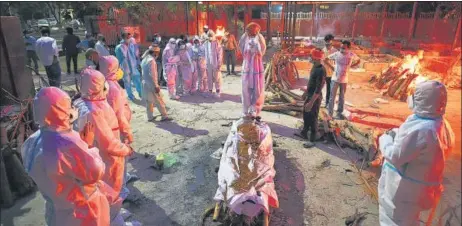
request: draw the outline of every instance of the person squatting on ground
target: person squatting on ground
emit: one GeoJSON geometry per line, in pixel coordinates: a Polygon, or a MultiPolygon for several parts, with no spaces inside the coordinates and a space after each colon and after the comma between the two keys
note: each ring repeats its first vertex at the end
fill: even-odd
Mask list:
{"type": "Polygon", "coordinates": [[[334,36],[330,34],[329,34],[324,37],[325,45],[324,49],[323,47],[324,56],[327,58],[322,62],[325,67],[326,71],[326,90],[325,107],[328,108],[329,104],[331,89],[331,79],[333,74],[335,70],[335,61],[328,59],[327,57],[333,54],[338,51],[332,46],[332,41],[334,40],[334,36]]]}
{"type": "Polygon", "coordinates": [[[71,69],[70,64],[71,66],[71,59],[73,63],[74,74],[78,74],[77,66],[78,64],[78,60],[79,48],[77,47],[80,42],[80,38],[77,36],[73,34],[73,29],[70,27],[66,27],[67,35],[64,36],[62,44],[62,49],[65,54],[66,58],[66,60],[67,74],[70,75],[71,73],[71,69]]]}
{"type": "MultiPolygon", "coordinates": [[[[125,174],[125,157],[131,155],[133,152],[132,148],[127,144],[120,142],[120,131],[117,117],[114,111],[108,103],[106,98],[109,86],[104,77],[99,71],[88,68],[82,72],[81,87],[80,91],[82,96],[80,100],[75,101],[75,105],[79,111],[79,117],[74,124],[74,129],[78,131],[83,139],[89,146],[98,148],[101,156],[106,166],[106,170],[103,179],[116,193],[116,197],[119,197],[122,187],[125,174]]],[[[121,207],[121,201],[111,203],[111,219],[117,216],[121,207]]]]}
{"type": "Polygon", "coordinates": [[[410,115],[404,123],[398,129],[394,129],[392,133],[382,135],[379,139],[379,148],[383,155],[384,161],[378,187],[379,195],[379,218],[381,226],[420,225],[420,212],[436,208],[443,189],[443,173],[446,159],[454,146],[454,134],[449,124],[444,117],[447,101],[447,91],[444,85],[436,81],[427,81],[417,84],[414,95],[409,96],[408,103],[414,114],[410,115]]]}
{"type": "Polygon", "coordinates": [[[90,225],[95,226],[108,226],[110,223],[108,199],[99,188],[105,171],[105,166],[96,147],[90,148],[71,127],[72,121],[76,119],[78,113],[72,108],[71,99],[68,94],[56,87],[44,87],[36,95],[33,103],[34,117],[40,128],[26,140],[22,147],[23,162],[27,172],[35,182],[45,201],[45,218],[47,226],[59,226],[63,225],[74,226],[90,225]]]}
{"type": "Polygon", "coordinates": [[[204,44],[206,64],[206,69],[208,85],[209,94],[213,96],[213,89],[215,85],[215,92],[216,90],[215,96],[219,98],[221,93],[222,79],[221,71],[220,71],[223,61],[223,50],[221,44],[221,36],[215,38],[215,33],[211,29],[208,33],[208,40],[206,40],[204,44]]]}
{"type": "Polygon", "coordinates": [[[25,30],[23,31],[24,39],[26,47],[27,64],[30,68],[32,60],[34,63],[34,70],[36,75],[39,75],[38,58],[35,48],[36,42],[36,38],[30,35],[29,35],[27,30],[25,30]]]}
{"type": "Polygon", "coordinates": [[[308,142],[304,144],[304,147],[310,148],[315,146],[314,142],[315,142],[318,126],[318,116],[322,101],[322,89],[325,83],[326,73],[325,67],[320,63],[324,58],[324,52],[320,49],[316,48],[311,51],[311,56],[310,61],[312,62],[313,66],[310,73],[310,77],[307,86],[307,88],[303,96],[305,100],[304,105],[303,114],[303,118],[304,124],[302,132],[301,130],[301,135],[304,139],[308,139],[307,133],[310,131],[310,136],[308,142]]]}
{"type": "Polygon", "coordinates": [[[205,50],[203,46],[200,42],[199,36],[195,36],[194,41],[193,39],[192,56],[192,60],[194,67],[194,71],[192,77],[193,77],[193,81],[198,81],[198,85],[197,87],[201,93],[203,93],[207,92],[207,80],[205,54],[205,50]]]}
{"type": "Polygon", "coordinates": [[[183,95],[189,95],[195,93],[197,89],[197,77],[193,76],[195,70],[193,62],[192,62],[190,54],[184,41],[179,41],[179,48],[177,52],[178,57],[179,55],[180,61],[178,67],[178,71],[180,72],[182,80],[183,88],[183,95]]]}
{"type": "Polygon", "coordinates": [[[360,64],[360,60],[357,55],[350,51],[351,43],[348,41],[342,41],[342,46],[341,44],[340,50],[328,56],[327,59],[335,61],[335,70],[334,75],[332,79],[331,86],[331,92],[328,110],[330,118],[331,116],[332,118],[338,89],[340,89],[338,107],[337,112],[337,116],[342,119],[342,115],[344,108],[345,96],[347,87],[349,71],[351,67],[355,67],[360,64]]]}
{"type": "Polygon", "coordinates": [[[144,53],[142,63],[141,61],[142,72],[142,76],[143,96],[145,101],[148,121],[154,121],[153,111],[154,103],[162,116],[161,121],[171,120],[168,116],[161,92],[160,86],[158,82],[157,67],[156,59],[160,54],[160,47],[155,47],[148,50],[144,53]]]}
{"type": "Polygon", "coordinates": [[[49,86],[60,87],[61,83],[61,70],[59,62],[59,50],[55,39],[50,37],[49,38],[50,32],[49,27],[41,30],[42,37],[37,40],[35,45],[37,55],[40,60],[45,68],[49,83],[49,86]]]}
{"type": "Polygon", "coordinates": [[[167,87],[169,94],[170,99],[177,100],[180,98],[176,93],[176,82],[178,75],[178,70],[177,66],[179,62],[179,56],[175,55],[176,45],[176,40],[173,38],[171,38],[165,48],[162,54],[162,62],[164,74],[164,77],[167,82],[167,87]]]}
{"type": "Polygon", "coordinates": [[[242,93],[243,111],[243,115],[247,114],[249,111],[254,112],[258,116],[259,116],[264,103],[265,94],[264,93],[265,81],[264,77],[263,56],[266,51],[266,43],[263,36],[260,33],[260,26],[255,23],[250,23],[246,28],[246,33],[244,33],[240,39],[239,44],[240,50],[243,55],[242,74],[242,93]]]}
{"type": "Polygon", "coordinates": [[[133,101],[135,98],[133,94],[132,87],[132,83],[133,83],[140,98],[142,97],[141,82],[140,72],[138,71],[137,56],[136,57],[137,52],[135,47],[130,38],[130,33],[125,33],[125,31],[122,35],[122,39],[119,45],[116,46],[115,53],[118,60],[119,60],[120,66],[124,73],[124,78],[123,76],[124,83],[124,87],[127,92],[129,99],[133,101]]]}

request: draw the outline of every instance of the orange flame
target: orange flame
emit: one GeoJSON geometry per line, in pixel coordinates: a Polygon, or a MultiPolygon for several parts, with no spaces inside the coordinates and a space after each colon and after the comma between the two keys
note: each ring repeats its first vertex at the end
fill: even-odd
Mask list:
{"type": "Polygon", "coordinates": [[[216,36],[224,37],[225,33],[225,28],[221,26],[217,26],[215,37],[216,36]]]}

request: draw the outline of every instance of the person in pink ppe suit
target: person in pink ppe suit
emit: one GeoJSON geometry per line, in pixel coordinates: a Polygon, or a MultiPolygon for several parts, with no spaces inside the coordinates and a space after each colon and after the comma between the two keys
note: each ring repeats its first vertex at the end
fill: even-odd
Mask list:
{"type": "Polygon", "coordinates": [[[35,119],[41,128],[30,136],[22,146],[22,155],[25,168],[37,185],[46,202],[45,209],[46,225],[51,226],[106,226],[110,225],[109,204],[105,194],[100,189],[105,169],[105,165],[100,157],[98,148],[90,148],[71,127],[72,120],[76,118],[78,113],[72,109],[71,99],[66,92],[54,87],[41,88],[34,99],[33,107],[35,119]]]}
{"type": "Polygon", "coordinates": [[[379,220],[381,226],[409,226],[420,225],[420,215],[422,211],[431,210],[427,221],[431,223],[431,218],[433,217],[443,189],[443,175],[446,159],[454,146],[454,134],[451,127],[444,117],[447,101],[447,91],[443,83],[435,81],[426,81],[416,85],[415,93],[408,98],[408,105],[413,112],[401,126],[389,133],[382,135],[379,139],[379,147],[384,157],[384,161],[378,186],[379,202],[379,220]]]}
{"type": "MultiPolygon", "coordinates": [[[[129,145],[120,141],[120,130],[117,117],[114,111],[108,103],[106,97],[109,87],[104,77],[100,72],[90,68],[87,68],[82,71],[81,86],[81,95],[82,97],[80,101],[74,101],[79,111],[79,117],[74,124],[74,129],[78,131],[85,142],[92,147],[96,147],[100,150],[100,154],[106,166],[106,170],[103,179],[106,183],[116,191],[119,196],[123,185],[125,173],[125,158],[134,152],[129,145]]],[[[114,213],[118,213],[118,208],[111,207],[111,217],[114,213]]]]}
{"type": "MultiPolygon", "coordinates": [[[[114,111],[116,115],[119,126],[122,141],[129,144],[133,143],[133,136],[130,124],[131,116],[131,111],[126,94],[120,86],[118,82],[123,76],[123,71],[119,67],[119,62],[115,56],[104,56],[99,59],[99,70],[106,78],[107,83],[109,84],[109,88],[107,96],[107,101],[114,111]]],[[[125,170],[124,185],[120,195],[123,199],[127,198],[129,194],[129,190],[126,185],[128,181],[139,179],[136,175],[130,174],[126,171],[127,159],[125,165],[125,170]]]]}
{"type": "Polygon", "coordinates": [[[251,22],[246,28],[246,33],[244,33],[240,39],[239,44],[240,51],[243,55],[242,74],[242,91],[243,115],[245,115],[249,112],[254,112],[258,117],[263,107],[265,95],[264,90],[265,85],[263,61],[263,56],[266,51],[266,43],[264,38],[260,33],[261,28],[258,24],[251,22]]]}
{"type": "Polygon", "coordinates": [[[104,75],[109,86],[107,97],[107,101],[114,111],[117,117],[118,122],[122,140],[126,143],[132,144],[133,140],[133,136],[130,125],[131,115],[131,111],[126,94],[120,86],[118,82],[121,74],[123,77],[123,71],[119,67],[119,62],[115,56],[104,56],[100,57],[99,64],[99,71],[104,75]]]}
{"type": "Polygon", "coordinates": [[[223,61],[223,49],[220,41],[218,41],[216,37],[214,32],[210,30],[208,34],[209,39],[204,42],[205,55],[206,65],[206,69],[208,86],[209,94],[213,96],[213,89],[215,85],[215,97],[220,97],[221,93],[222,77],[220,69],[222,65],[223,61]]]}

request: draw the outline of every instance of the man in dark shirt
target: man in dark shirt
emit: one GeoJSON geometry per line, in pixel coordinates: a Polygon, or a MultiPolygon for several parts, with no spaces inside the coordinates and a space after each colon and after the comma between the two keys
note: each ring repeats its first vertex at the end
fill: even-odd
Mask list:
{"type": "Polygon", "coordinates": [[[326,72],[325,68],[320,62],[325,58],[323,57],[324,53],[321,49],[316,48],[311,51],[311,61],[313,64],[310,74],[310,76],[306,91],[303,95],[304,100],[305,99],[303,115],[304,127],[300,135],[302,138],[308,139],[307,133],[310,129],[311,132],[310,137],[308,142],[304,144],[304,147],[310,148],[315,146],[314,142],[316,138],[317,127],[318,121],[318,116],[322,100],[322,89],[325,83],[326,77],[326,72]]]}
{"type": "Polygon", "coordinates": [[[68,34],[64,36],[62,46],[62,50],[64,51],[66,58],[67,74],[69,75],[71,72],[70,68],[71,60],[72,58],[74,69],[74,74],[78,74],[77,68],[78,56],[79,50],[77,46],[80,42],[80,41],[79,37],[73,34],[73,29],[69,27],[67,29],[66,27],[67,33],[68,34]]]}

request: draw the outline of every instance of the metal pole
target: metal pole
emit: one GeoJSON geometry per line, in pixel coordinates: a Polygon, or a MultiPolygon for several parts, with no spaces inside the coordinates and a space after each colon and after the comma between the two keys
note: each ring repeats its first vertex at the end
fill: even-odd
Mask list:
{"type": "Polygon", "coordinates": [[[285,46],[284,45],[284,40],[285,24],[285,11],[287,11],[286,3],[284,2],[283,4],[282,2],[281,18],[281,37],[280,35],[281,47],[285,46]]]}
{"type": "Polygon", "coordinates": [[[413,7],[412,15],[411,19],[411,23],[410,23],[408,35],[407,39],[407,43],[409,43],[411,40],[413,35],[414,27],[415,29],[416,12],[418,2],[414,2],[413,7]]]}
{"type": "Polygon", "coordinates": [[[210,30],[211,29],[210,26],[211,26],[210,23],[209,10],[210,12],[210,2],[207,2],[207,10],[206,14],[207,18],[207,27],[208,25],[210,30]]]}
{"type": "Polygon", "coordinates": [[[196,2],[196,29],[197,35],[200,35],[199,26],[199,13],[200,13],[199,9],[199,5],[197,1],[196,2]]]}
{"type": "Polygon", "coordinates": [[[461,18],[459,17],[458,23],[455,36],[452,46],[452,50],[453,49],[456,47],[457,43],[460,39],[461,27],[461,18]]]}
{"type": "Polygon", "coordinates": [[[269,43],[270,42],[272,38],[271,29],[271,2],[268,2],[267,20],[267,29],[266,27],[267,35],[267,43],[269,43]]]}
{"type": "Polygon", "coordinates": [[[238,37],[238,9],[237,2],[234,2],[234,16],[233,14],[234,18],[235,33],[235,37],[238,37]]]}
{"type": "Polygon", "coordinates": [[[384,28],[386,13],[387,13],[388,5],[387,3],[384,3],[382,11],[381,20],[382,20],[381,23],[380,32],[379,36],[382,40],[383,38],[384,28]]]}
{"type": "Polygon", "coordinates": [[[357,4],[355,9],[354,16],[353,24],[352,29],[351,39],[354,40],[354,38],[356,30],[356,26],[357,18],[359,11],[359,4],[357,4]]]}
{"type": "Polygon", "coordinates": [[[296,26],[297,13],[296,15],[297,11],[297,3],[295,0],[293,3],[293,13],[292,30],[292,48],[296,47],[295,46],[295,37],[296,29],[295,24],[296,26]]]}
{"type": "Polygon", "coordinates": [[[441,8],[440,6],[442,5],[438,5],[434,14],[434,16],[432,26],[431,32],[430,36],[432,37],[430,37],[432,40],[435,35],[436,22],[438,18],[440,13],[441,8]]]}
{"type": "Polygon", "coordinates": [[[185,2],[184,5],[185,3],[185,16],[186,18],[185,17],[186,21],[186,35],[189,35],[189,2],[185,2]]]}
{"type": "Polygon", "coordinates": [[[315,21],[315,11],[316,7],[315,3],[312,4],[311,17],[311,23],[312,21],[311,25],[310,38],[310,40],[313,40],[314,31],[315,21]]]}
{"type": "Polygon", "coordinates": [[[287,34],[286,45],[290,46],[291,44],[291,39],[288,37],[291,37],[291,17],[292,11],[291,2],[286,2],[287,10],[286,26],[286,30],[285,33],[287,34]]]}

